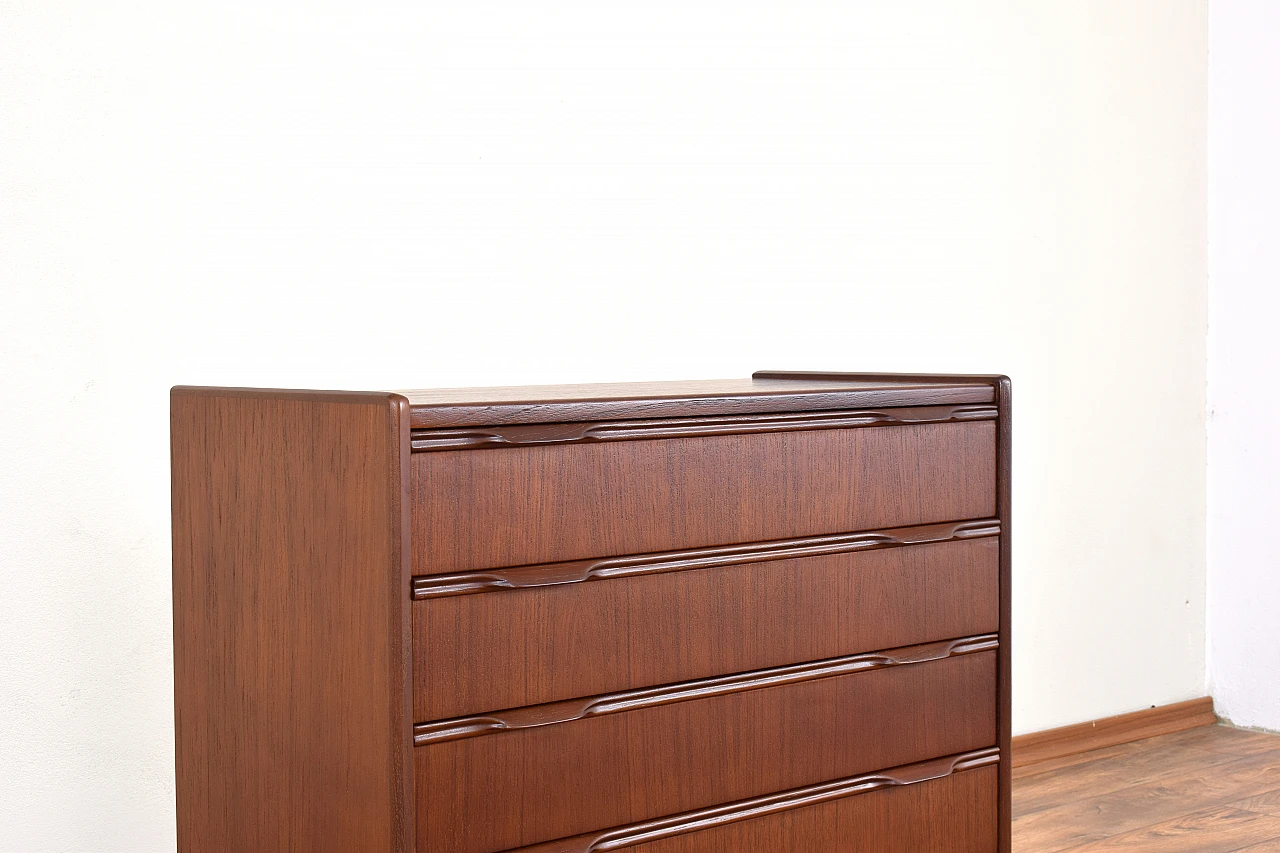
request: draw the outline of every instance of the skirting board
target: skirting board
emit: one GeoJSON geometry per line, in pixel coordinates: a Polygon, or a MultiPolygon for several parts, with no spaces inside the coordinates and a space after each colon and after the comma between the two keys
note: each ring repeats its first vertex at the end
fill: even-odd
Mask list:
{"type": "Polygon", "coordinates": [[[1071,755],[1201,726],[1217,723],[1211,696],[1197,699],[1054,729],[1017,736],[1012,739],[1012,767],[1017,768],[1071,755]]]}

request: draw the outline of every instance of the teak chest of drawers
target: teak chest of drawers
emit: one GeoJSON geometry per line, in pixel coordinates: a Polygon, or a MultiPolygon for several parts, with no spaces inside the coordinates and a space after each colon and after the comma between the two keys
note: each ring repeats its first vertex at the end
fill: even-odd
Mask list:
{"type": "Polygon", "coordinates": [[[861,853],[1008,853],[1009,819],[1009,381],[1004,377],[757,373],[752,380],[371,393],[175,387],[172,397],[172,489],[178,841],[181,852],[498,853],[857,851],[861,853]]]}

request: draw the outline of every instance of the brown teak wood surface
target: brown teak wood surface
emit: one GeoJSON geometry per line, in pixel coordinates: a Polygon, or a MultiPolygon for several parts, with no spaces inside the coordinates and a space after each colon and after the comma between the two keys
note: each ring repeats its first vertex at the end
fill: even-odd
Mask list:
{"type": "Polygon", "coordinates": [[[1013,848],[1016,853],[1103,853],[1107,851],[1142,851],[1146,853],[1220,853],[1280,851],[1280,736],[1210,725],[1081,753],[1021,768],[1013,789],[1013,848]]]}
{"type": "Polygon", "coordinates": [[[883,649],[998,631],[999,538],[976,539],[596,581],[578,584],[429,599],[413,603],[415,719],[425,721],[883,649]]]}
{"type": "Polygon", "coordinates": [[[433,794],[418,800],[419,853],[488,853],[641,820],[994,745],[996,660],[993,651],[964,656],[672,704],[553,725],[430,744],[415,749],[418,788],[433,794]]]}
{"type": "Polygon", "coordinates": [[[995,794],[997,779],[984,783],[983,776],[991,776],[999,755],[994,749],[943,758],[807,787],[650,821],[519,848],[517,853],[590,853],[608,850],[634,850],[643,845],[671,846],[688,851],[753,849],[793,849],[789,843],[805,849],[844,851],[854,845],[867,850],[974,851],[988,849],[995,835],[990,826],[998,811],[992,795],[986,808],[983,794],[995,794]],[[945,816],[924,801],[935,797],[946,797],[945,816]],[[985,768],[987,772],[953,782],[956,776],[985,768]]]}
{"type": "Polygon", "coordinates": [[[864,851],[878,853],[988,853],[996,848],[997,790],[997,768],[986,767],[899,788],[889,788],[695,832],[624,848],[627,853],[745,853],[759,851],[864,851]]]}
{"type": "Polygon", "coordinates": [[[298,394],[177,388],[172,395],[173,578],[178,842],[181,853],[236,851],[410,851],[413,847],[409,669],[409,567],[406,557],[408,416],[406,401],[388,394],[298,394]]]}
{"type": "MultiPolygon", "coordinates": [[[[747,380],[382,393],[175,388],[172,401],[175,682],[179,851],[493,853],[533,844],[539,852],[861,850],[877,853],[1010,853],[1010,384],[1004,376],[768,373],[747,380]]],[[[1238,826],[1267,803],[1261,790],[1254,807],[1214,802],[1238,826]]]]}
{"type": "Polygon", "coordinates": [[[995,425],[991,421],[585,444],[450,451],[415,454],[412,461],[414,527],[431,533],[413,539],[414,573],[423,575],[510,566],[991,517],[996,513],[995,425]]]}
{"type": "Polygon", "coordinates": [[[804,809],[629,848],[629,853],[742,853],[746,851],[819,851],[864,850],[879,853],[987,853],[995,848],[996,793],[997,769],[991,766],[899,789],[888,789],[804,809]]]}

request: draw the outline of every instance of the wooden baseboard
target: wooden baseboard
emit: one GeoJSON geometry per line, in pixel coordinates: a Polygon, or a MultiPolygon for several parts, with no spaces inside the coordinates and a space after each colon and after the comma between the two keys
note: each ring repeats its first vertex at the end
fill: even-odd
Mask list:
{"type": "Polygon", "coordinates": [[[1012,767],[1017,768],[1084,752],[1216,723],[1212,697],[1203,698],[1153,708],[1079,724],[1017,736],[1012,739],[1012,767]]]}

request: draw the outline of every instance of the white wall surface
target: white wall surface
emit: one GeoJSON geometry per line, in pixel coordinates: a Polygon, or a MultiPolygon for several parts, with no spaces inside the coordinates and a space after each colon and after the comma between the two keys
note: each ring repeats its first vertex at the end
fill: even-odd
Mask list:
{"type": "Polygon", "coordinates": [[[1209,680],[1218,713],[1237,724],[1280,730],[1280,400],[1277,396],[1280,356],[1280,110],[1280,6],[1270,0],[1215,0],[1210,20],[1209,223],[1210,322],[1209,327],[1209,400],[1208,561],[1209,680]]]}
{"type": "Polygon", "coordinates": [[[1014,378],[1016,422],[1015,729],[1026,732],[1197,696],[1204,686],[1205,7],[1203,0],[1056,0],[1052,2],[625,4],[3,2],[0,13],[0,400],[0,851],[169,851],[173,842],[167,391],[175,383],[351,388],[741,376],[760,368],[1007,372],[1014,378]]]}

